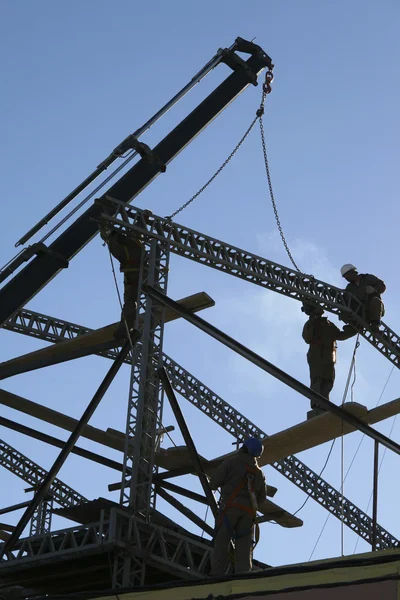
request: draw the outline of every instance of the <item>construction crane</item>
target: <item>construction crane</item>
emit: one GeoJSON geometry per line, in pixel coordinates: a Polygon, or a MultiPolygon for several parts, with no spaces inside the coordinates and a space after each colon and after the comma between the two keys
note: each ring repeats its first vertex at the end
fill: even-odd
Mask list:
{"type": "MultiPolygon", "coordinates": [[[[156,565],[162,570],[186,576],[199,577],[207,567],[210,545],[168,521],[169,530],[165,530],[165,520],[159,515],[155,519],[153,476],[157,470],[154,461],[154,444],[158,429],[162,403],[157,372],[145,366],[161,363],[162,349],[163,318],[151,312],[152,301],[142,299],[140,309],[144,323],[132,373],[126,440],[133,442],[125,445],[120,504],[98,508],[95,518],[100,517],[101,524],[87,531],[59,534],[60,544],[72,551],[72,545],[82,539],[88,541],[87,552],[99,550],[89,545],[93,535],[98,540],[99,532],[103,530],[103,539],[114,545],[111,569],[113,587],[118,588],[144,582],[156,565]],[[146,560],[133,555],[132,548],[145,548],[146,560]],[[132,533],[129,540],[123,532],[132,533]],[[120,513],[124,506],[129,512],[120,513]]],[[[43,219],[18,241],[18,245],[24,243],[65,206],[117,158],[141,154],[140,160],[132,167],[107,191],[121,198],[122,189],[129,190],[129,198],[125,193],[122,199],[129,201],[142,191],[154,178],[165,171],[169,163],[227,106],[250,84],[256,85],[259,73],[266,68],[270,71],[273,65],[266,53],[256,44],[238,38],[230,48],[219,51],[179,94],[137,132],[141,134],[206,74],[217,65],[224,62],[234,71],[196,108],[153,149],[137,141],[137,135],[128,136],[94,172],[43,219]],[[247,53],[251,56],[245,61],[237,52],[247,53]]],[[[98,233],[98,222],[103,209],[95,203],[48,246],[44,243],[57,226],[42,240],[25,249],[2,270],[0,279],[6,282],[0,293],[0,322],[4,323],[46,285],[61,270],[67,267],[71,259],[98,233]]],[[[159,289],[166,289],[169,253],[155,242],[148,248],[151,260],[147,284],[157,283],[159,289]]],[[[12,553],[7,552],[7,564],[0,563],[0,577],[9,570],[17,572],[20,582],[24,565],[12,553]]],[[[22,545],[32,557],[38,549],[27,542],[22,545]]],[[[55,557],[57,548],[52,541],[50,545],[53,550],[48,556],[50,563],[55,557]]],[[[83,585],[68,579],[68,585],[83,585]]],[[[41,581],[47,581],[45,574],[41,572],[41,581]]],[[[42,549],[48,543],[43,541],[42,549]]]]}

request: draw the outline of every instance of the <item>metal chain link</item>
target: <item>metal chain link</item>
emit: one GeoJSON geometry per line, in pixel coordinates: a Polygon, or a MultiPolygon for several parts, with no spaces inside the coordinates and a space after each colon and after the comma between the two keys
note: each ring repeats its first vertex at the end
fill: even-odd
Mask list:
{"type": "MultiPolygon", "coordinates": [[[[284,247],[291,262],[297,271],[301,272],[293,257],[286,240],[280,220],[274,196],[272,185],[267,153],[263,120],[263,116],[264,110],[259,110],[258,115],[264,159],[268,183],[272,205],[277,225],[284,247]]],[[[265,97],[271,90],[270,84],[272,81],[272,73],[267,70],[266,77],[266,82],[263,87],[263,96],[260,109],[264,107],[265,97]]]]}
{"type": "Polygon", "coordinates": [[[259,121],[262,145],[263,152],[266,171],[271,200],[278,229],[286,251],[291,262],[297,271],[301,272],[293,257],[283,232],[275,200],[273,191],[266,147],[264,127],[263,121],[264,107],[266,97],[271,91],[271,84],[273,80],[273,75],[271,70],[267,70],[265,77],[265,81],[262,90],[262,97],[260,105],[253,120],[243,136],[233,150],[215,173],[193,196],[170,215],[164,218],[172,219],[181,212],[195,200],[214,180],[228,164],[245,140],[253,128],[257,120],[259,121]]]}
{"type": "MultiPolygon", "coordinates": [[[[219,168],[209,180],[187,201],[174,212],[169,216],[164,218],[172,219],[173,218],[182,211],[198,197],[213,181],[221,172],[227,165],[239,149],[253,128],[259,117],[258,112],[243,136],[233,150],[219,168]]],[[[263,102],[265,98],[263,93],[263,102]]]]}

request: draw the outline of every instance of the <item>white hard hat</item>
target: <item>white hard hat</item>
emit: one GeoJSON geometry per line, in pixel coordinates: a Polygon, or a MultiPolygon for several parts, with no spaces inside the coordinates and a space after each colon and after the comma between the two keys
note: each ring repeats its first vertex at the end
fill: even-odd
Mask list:
{"type": "Polygon", "coordinates": [[[357,269],[354,265],[349,263],[350,264],[346,264],[341,267],[341,275],[343,276],[350,271],[354,270],[358,270],[357,269]]]}

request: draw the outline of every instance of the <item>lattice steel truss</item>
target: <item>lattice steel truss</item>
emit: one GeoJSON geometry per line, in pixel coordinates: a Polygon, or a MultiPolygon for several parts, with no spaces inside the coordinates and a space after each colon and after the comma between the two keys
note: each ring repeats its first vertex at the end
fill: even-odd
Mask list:
{"type": "MultiPolygon", "coordinates": [[[[157,244],[156,240],[152,240],[146,246],[146,251],[143,255],[139,288],[136,327],[140,327],[141,335],[140,343],[134,348],[128,404],[128,411],[120,504],[128,506],[148,520],[151,511],[155,506],[155,491],[152,483],[153,475],[157,470],[154,463],[156,431],[162,417],[163,392],[157,370],[162,366],[162,347],[164,327],[164,310],[160,310],[157,304],[140,291],[142,285],[153,285],[162,292],[166,293],[168,276],[169,258],[168,245],[157,244]]],[[[126,587],[131,585],[144,584],[146,564],[135,557],[127,556],[121,557],[117,555],[114,562],[114,578],[119,587],[126,587]]]]}
{"type": "Polygon", "coordinates": [[[52,498],[50,499],[46,499],[39,503],[30,522],[30,537],[47,533],[51,531],[52,512],[53,506],[53,502],[52,498]]]}
{"type": "MultiPolygon", "coordinates": [[[[0,465],[19,477],[34,488],[38,487],[48,472],[11,446],[2,440],[0,440],[0,465]]],[[[55,479],[48,492],[52,497],[60,506],[65,507],[74,506],[88,501],[85,497],[80,494],[58,479],[55,479]]]]}
{"type": "Polygon", "coordinates": [[[358,299],[333,286],[308,275],[303,274],[191,229],[154,214],[145,232],[142,225],[143,221],[142,210],[110,198],[116,209],[123,209],[130,222],[120,219],[118,215],[114,217],[104,216],[118,229],[144,234],[147,239],[153,238],[168,244],[171,252],[263,287],[301,301],[316,301],[326,310],[341,315],[346,314],[362,327],[361,335],[398,368],[400,368],[400,339],[396,333],[383,323],[379,332],[373,333],[368,330],[369,324],[362,319],[362,305],[358,299]]]}

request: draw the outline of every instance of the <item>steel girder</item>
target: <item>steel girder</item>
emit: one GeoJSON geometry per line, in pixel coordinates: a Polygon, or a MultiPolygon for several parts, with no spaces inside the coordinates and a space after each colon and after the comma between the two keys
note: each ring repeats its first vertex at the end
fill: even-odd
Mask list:
{"type": "Polygon", "coordinates": [[[149,239],[155,239],[162,243],[168,243],[171,252],[268,289],[300,301],[316,301],[326,310],[340,315],[345,314],[362,328],[361,335],[398,368],[400,368],[400,340],[398,335],[383,323],[379,332],[372,333],[368,329],[369,325],[361,317],[363,307],[359,300],[342,290],[308,275],[303,274],[196,231],[161,217],[154,215],[147,224],[144,219],[142,210],[119,201],[114,198],[109,199],[119,211],[114,217],[103,215],[106,220],[113,223],[115,227],[136,234],[140,234],[149,239]],[[121,211],[124,215],[124,219],[121,218],[121,211]],[[357,310],[352,310],[355,305],[357,310]]]}
{"type": "MultiPolygon", "coordinates": [[[[273,464],[274,468],[341,521],[343,501],[343,523],[370,544],[372,540],[373,521],[370,517],[332,486],[295,456],[290,456],[273,464]]],[[[190,402],[240,441],[251,434],[262,438],[268,435],[233,407],[164,353],[163,362],[174,389],[190,402]]],[[[82,335],[92,330],[76,324],[59,320],[49,316],[23,309],[15,314],[3,327],[6,329],[55,343],[82,335]]],[[[398,547],[399,540],[378,524],[377,529],[378,549],[398,547]]],[[[114,360],[116,351],[110,350],[100,355],[114,360]]],[[[130,364],[130,358],[125,361],[130,364]]]]}
{"type": "MultiPolygon", "coordinates": [[[[28,483],[35,488],[39,486],[48,472],[1,439],[0,441],[0,466],[2,466],[28,483]]],[[[74,506],[88,501],[85,497],[80,494],[58,479],[55,479],[49,489],[49,493],[58,504],[63,507],[74,506]]]]}

